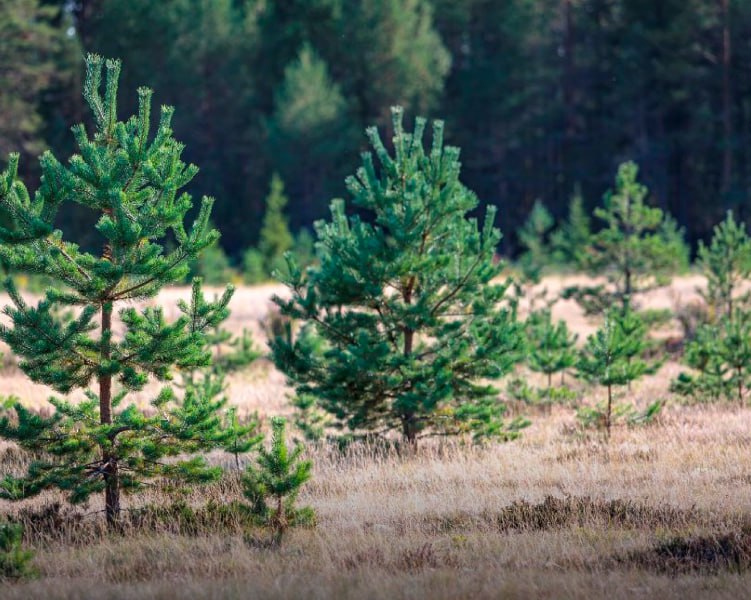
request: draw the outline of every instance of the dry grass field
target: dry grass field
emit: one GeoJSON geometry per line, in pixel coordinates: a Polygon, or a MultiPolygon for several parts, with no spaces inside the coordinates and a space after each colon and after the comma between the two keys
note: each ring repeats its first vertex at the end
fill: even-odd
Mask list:
{"type": "MultiPolygon", "coordinates": [[[[656,424],[615,430],[608,446],[597,433],[581,433],[571,408],[555,407],[550,414],[527,412],[533,423],[516,442],[475,447],[457,441],[424,443],[414,455],[376,447],[355,447],[342,454],[329,448],[313,448],[314,477],[300,498],[317,512],[317,527],[292,531],[281,548],[270,548],[218,508],[240,495],[235,473],[216,485],[192,490],[185,500],[196,507],[213,501],[197,522],[162,518],[142,526],[127,526],[123,535],[104,534],[96,502],[75,511],[51,509],[57,497],[53,493],[21,504],[0,503],[0,512],[25,515],[29,543],[36,551],[37,580],[0,586],[2,600],[104,598],[152,599],[229,598],[609,598],[751,598],[751,409],[729,405],[687,406],[671,400],[656,424]]],[[[248,371],[231,378],[229,395],[243,410],[268,415],[289,413],[283,377],[262,360],[248,371]]],[[[272,287],[240,289],[233,300],[230,330],[252,327],[261,341],[259,321],[268,309],[272,287]]],[[[635,384],[629,398],[642,406],[658,398],[672,399],[666,389],[681,366],[668,361],[657,374],[635,384]]],[[[29,405],[42,406],[50,390],[28,383],[20,372],[5,369],[2,392],[20,395],[29,405]]],[[[647,299],[648,306],[668,307],[691,299],[700,278],[683,278],[647,299]]],[[[555,309],[582,338],[594,328],[572,304],[563,301],[555,309]]],[[[126,506],[166,505],[171,499],[157,486],[126,506]]],[[[20,468],[21,457],[8,445],[0,447],[0,470],[20,468]]],[[[169,290],[158,301],[168,307],[186,290],[169,290]]],[[[573,280],[547,279],[551,293],[573,280]]],[[[599,390],[583,390],[586,402],[595,402],[599,390]]]]}

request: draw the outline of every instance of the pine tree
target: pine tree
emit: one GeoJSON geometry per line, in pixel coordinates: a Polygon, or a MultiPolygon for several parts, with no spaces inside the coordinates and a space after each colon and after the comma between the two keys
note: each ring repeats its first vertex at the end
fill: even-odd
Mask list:
{"type": "Polygon", "coordinates": [[[556,373],[561,373],[562,377],[566,370],[574,366],[577,358],[575,347],[577,336],[569,332],[566,322],[561,320],[553,323],[552,316],[550,310],[545,310],[531,316],[528,322],[528,335],[530,346],[528,357],[528,364],[533,371],[542,373],[547,376],[548,390],[552,389],[552,376],[556,373]]]}
{"type": "Polygon", "coordinates": [[[0,419],[0,434],[34,453],[35,458],[24,477],[5,476],[0,486],[3,497],[15,499],[31,496],[51,487],[63,490],[72,502],[84,502],[93,494],[104,492],[106,517],[110,527],[117,524],[121,493],[140,490],[146,478],[162,475],[197,483],[216,478],[220,472],[192,453],[214,447],[222,441],[221,418],[222,401],[190,393],[179,403],[171,387],[163,387],[146,414],[133,405],[121,407],[129,391],[142,389],[150,377],[169,381],[174,368],[189,369],[207,365],[210,359],[203,334],[227,317],[231,287],[215,303],[204,300],[199,279],[194,282],[190,302],[180,302],[181,317],[168,324],[161,308],[128,306],[135,299],[154,297],[164,285],[184,279],[190,261],[217,240],[219,234],[208,225],[213,201],[204,197],[193,226],[187,232],[182,222],[193,204],[188,194],[177,195],[198,169],[181,161],[182,145],[173,139],[170,127],[173,109],[163,106],[156,133],[150,137],[151,90],[139,88],[139,113],[124,122],[118,120],[116,102],[120,62],[107,60],[104,98],[100,93],[103,62],[99,56],[88,55],[84,96],[92,111],[96,128],[91,138],[82,124],[73,128],[79,151],[65,167],[49,152],[41,156],[42,183],[32,201],[23,183],[16,179],[17,155],[11,155],[9,167],[0,178],[0,204],[13,217],[11,226],[0,228],[0,254],[17,271],[40,273],[60,283],[49,289],[36,307],[28,305],[9,280],[5,285],[14,304],[4,309],[11,322],[0,327],[0,336],[21,359],[19,366],[31,379],[65,394],[76,388],[85,390],[86,400],[76,404],[57,397],[50,400],[55,410],[50,417],[34,414],[19,404],[15,407],[16,419],[0,419]],[[54,229],[54,217],[70,203],[82,204],[100,215],[96,228],[106,243],[100,255],[86,252],[54,229]],[[166,236],[174,237],[174,248],[166,253],[162,243],[166,236]],[[123,335],[114,335],[114,315],[118,314],[123,335]],[[65,313],[68,307],[79,308],[72,316],[65,313]],[[126,305],[115,314],[116,304],[126,305]]]}
{"type": "Polygon", "coordinates": [[[284,266],[283,254],[293,247],[294,239],[288,227],[288,221],[284,213],[284,209],[287,203],[287,199],[284,193],[284,185],[280,177],[276,173],[272,176],[269,194],[266,199],[266,208],[261,228],[258,249],[263,257],[265,270],[268,276],[272,275],[273,271],[284,266]]]}
{"type": "Polygon", "coordinates": [[[609,294],[624,305],[636,295],[668,283],[671,275],[681,268],[686,253],[681,234],[671,229],[672,220],[666,225],[666,216],[661,209],[649,206],[645,202],[648,192],[647,188],[637,181],[638,167],[632,161],[621,165],[617,172],[615,190],[606,194],[603,207],[596,208],[594,214],[605,223],[605,227],[593,236],[589,264],[595,273],[603,273],[613,288],[609,294]]]}
{"type": "Polygon", "coordinates": [[[34,555],[34,551],[23,549],[23,527],[21,524],[6,522],[0,523],[0,580],[7,579],[19,579],[33,575],[35,571],[31,565],[34,555]]]}
{"type": "Polygon", "coordinates": [[[262,523],[271,527],[278,544],[289,526],[309,523],[314,520],[314,512],[308,507],[297,508],[295,504],[301,488],[311,477],[312,461],[300,459],[305,447],[298,443],[290,452],[286,442],[286,420],[276,416],[272,421],[272,435],[271,446],[268,450],[261,446],[258,451],[257,464],[247,466],[243,482],[244,495],[250,501],[253,512],[260,518],[262,523]]]}
{"type": "Polygon", "coordinates": [[[0,78],[2,89],[0,96],[0,156],[5,156],[13,150],[37,154],[45,148],[42,106],[44,96],[55,83],[59,84],[73,79],[76,71],[66,66],[65,55],[74,50],[79,51],[74,40],[65,34],[70,23],[64,16],[64,10],[60,3],[53,4],[39,0],[3,0],[0,4],[0,38],[3,42],[0,46],[0,78]]]}
{"type": "Polygon", "coordinates": [[[295,60],[285,68],[284,78],[275,96],[274,113],[269,122],[269,141],[274,163],[288,183],[292,199],[291,213],[296,220],[293,225],[297,228],[323,216],[326,206],[321,203],[325,190],[332,188],[334,179],[340,180],[349,164],[343,158],[354,137],[347,102],[338,85],[331,79],[327,65],[309,45],[304,45],[295,60]]]}
{"type": "Polygon", "coordinates": [[[347,217],[343,200],[332,202],[332,221],[316,223],[318,263],[303,274],[290,256],[290,274],[286,282],[292,293],[290,300],[274,298],[284,315],[305,322],[308,333],[293,339],[291,334],[278,336],[271,342],[274,363],[288,376],[300,395],[309,394],[318,399],[320,408],[333,415],[336,426],[354,431],[385,432],[397,430],[413,445],[420,434],[473,432],[477,435],[515,436],[520,422],[505,426],[501,420],[504,408],[495,389],[480,380],[502,376],[520,359],[524,339],[513,309],[498,309],[509,285],[493,283],[502,267],[493,260],[500,233],[492,227],[496,209],[488,208],[483,227],[465,215],[477,206],[477,197],[459,182],[458,148],[443,146],[443,122],[434,122],[432,147],[426,152],[421,139],[427,122],[417,118],[414,133],[403,130],[401,108],[393,108],[394,154],[388,153],[375,127],[367,132],[381,168],[369,153],[363,154],[363,166],[346,182],[354,204],[369,218],[347,217]]]}
{"type": "Polygon", "coordinates": [[[520,263],[527,279],[533,282],[539,282],[543,269],[552,262],[552,257],[549,236],[554,224],[553,217],[542,202],[536,201],[526,221],[519,231],[519,240],[525,250],[520,259],[520,263]]]}
{"type": "Polygon", "coordinates": [[[591,243],[591,219],[584,206],[581,191],[578,187],[570,201],[567,218],[551,235],[551,244],[556,262],[577,269],[583,268],[587,263],[588,250],[591,243]]]}
{"type": "Polygon", "coordinates": [[[751,380],[751,314],[735,309],[733,315],[723,315],[718,323],[702,325],[697,331],[696,338],[687,345],[684,355],[684,363],[699,373],[693,374],[681,373],[671,385],[672,390],[683,395],[700,396],[708,396],[714,399],[724,396],[730,398],[734,395],[741,406],[745,406],[745,394],[751,380]]]}
{"type": "Polygon", "coordinates": [[[606,317],[604,325],[588,338],[580,353],[576,367],[579,378],[607,387],[607,404],[605,418],[606,433],[609,438],[612,421],[613,395],[612,387],[626,385],[649,371],[647,363],[634,354],[634,350],[642,341],[637,334],[626,335],[622,326],[623,312],[619,310],[613,310],[606,317]]]}
{"type": "Polygon", "coordinates": [[[698,248],[698,263],[707,280],[707,290],[701,293],[707,303],[718,314],[732,318],[738,300],[735,295],[741,283],[751,276],[751,243],[744,223],[736,223],[732,211],[728,211],[726,219],[715,227],[709,247],[700,241],[698,248]]]}

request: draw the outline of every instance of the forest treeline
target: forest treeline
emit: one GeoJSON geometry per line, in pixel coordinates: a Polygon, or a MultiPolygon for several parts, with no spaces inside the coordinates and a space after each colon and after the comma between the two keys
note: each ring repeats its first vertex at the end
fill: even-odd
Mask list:
{"type": "MultiPolygon", "coordinates": [[[[69,126],[88,118],[80,92],[86,51],[123,58],[121,111],[135,112],[136,84],[156,89],[155,103],[176,105],[175,138],[186,144],[185,159],[202,166],[191,191],[217,197],[213,220],[223,233],[222,246],[237,262],[248,247],[256,246],[273,174],[278,172],[289,200],[285,209],[296,234],[327,214],[331,199],[345,194],[344,177],[357,166],[357,150],[366,148],[365,127],[389,127],[389,106],[400,104],[409,113],[446,119],[446,141],[462,148],[463,180],[485,204],[498,205],[503,253],[515,254],[520,244],[515,232],[540,199],[558,220],[566,216],[571,196],[579,189],[587,210],[599,204],[619,164],[631,159],[640,165],[642,179],[652,192],[650,202],[673,215],[691,242],[706,237],[729,208],[743,220],[748,216],[748,191],[751,180],[751,3],[744,0],[269,0],[0,0],[0,164],[11,150],[21,150],[23,177],[31,181],[40,174],[34,157],[46,147],[64,155],[72,151],[69,126]]],[[[62,227],[81,237],[95,217],[84,212],[65,217],[62,227]]]]}

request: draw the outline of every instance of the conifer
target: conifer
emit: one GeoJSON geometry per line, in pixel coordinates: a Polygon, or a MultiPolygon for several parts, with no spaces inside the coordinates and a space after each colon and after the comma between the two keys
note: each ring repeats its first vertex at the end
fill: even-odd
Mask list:
{"type": "Polygon", "coordinates": [[[519,240],[525,249],[520,259],[520,264],[527,279],[535,283],[539,282],[544,268],[550,264],[552,255],[551,250],[549,236],[554,224],[554,219],[543,203],[538,200],[534,205],[527,219],[519,231],[519,240]]]}
{"type": "Polygon", "coordinates": [[[590,246],[592,233],[590,217],[584,206],[584,201],[579,188],[578,187],[570,201],[566,220],[551,234],[551,244],[555,261],[573,268],[582,269],[587,263],[588,250],[590,246]]]}
{"type": "Polygon", "coordinates": [[[34,551],[23,549],[23,526],[17,523],[3,522],[0,525],[0,580],[5,579],[19,579],[33,575],[35,572],[31,564],[34,557],[34,551]]]}
{"type": "Polygon", "coordinates": [[[528,337],[530,344],[528,359],[529,366],[533,371],[545,374],[547,378],[548,392],[552,387],[552,378],[555,373],[561,373],[563,379],[564,372],[575,365],[577,357],[575,346],[577,336],[569,332],[566,322],[561,319],[554,324],[550,310],[546,310],[533,314],[528,321],[528,337]]]}
{"type": "Polygon", "coordinates": [[[647,363],[635,354],[635,350],[643,341],[636,332],[627,336],[622,325],[624,314],[620,309],[614,309],[607,315],[603,326],[588,338],[580,353],[576,368],[579,377],[607,388],[607,403],[605,413],[605,428],[609,438],[612,422],[613,396],[613,387],[625,385],[639,378],[649,370],[647,363]]]}
{"type": "MultiPolygon", "coordinates": [[[[620,165],[616,176],[615,189],[605,195],[604,206],[595,209],[594,215],[604,222],[604,228],[593,235],[587,261],[594,273],[605,275],[612,289],[607,291],[595,288],[590,291],[596,293],[604,293],[624,306],[636,295],[667,284],[671,275],[685,265],[686,249],[680,232],[673,221],[658,208],[649,206],[646,202],[648,189],[637,181],[638,167],[632,161],[620,165]]],[[[607,300],[599,304],[605,306],[611,302],[607,300]]]]}
{"type": "Polygon", "coordinates": [[[162,107],[155,135],[150,135],[151,90],[139,88],[139,113],[124,122],[118,119],[116,103],[120,61],[107,60],[104,97],[101,93],[103,59],[89,54],[83,95],[92,111],[96,130],[91,138],[82,124],[73,128],[80,154],[72,155],[66,167],[49,152],[41,156],[42,184],[33,198],[16,176],[18,155],[11,155],[8,169],[0,176],[0,204],[12,217],[12,224],[0,228],[0,253],[17,272],[44,274],[60,286],[49,288],[37,306],[27,305],[10,280],[5,284],[13,303],[4,310],[10,322],[0,327],[0,336],[21,360],[19,367],[33,380],[50,386],[61,394],[83,388],[87,398],[77,404],[61,398],[49,399],[55,410],[51,416],[43,416],[16,405],[16,418],[0,418],[0,436],[13,440],[35,455],[25,477],[6,475],[0,484],[1,496],[18,500],[54,487],[63,490],[72,502],[86,502],[92,494],[104,493],[107,524],[117,525],[121,492],[139,491],[148,477],[164,476],[196,483],[216,478],[220,472],[192,453],[215,447],[225,439],[220,424],[224,402],[191,392],[180,402],[168,385],[153,399],[148,414],[123,402],[130,391],[142,389],[150,377],[169,381],[175,368],[190,370],[210,363],[204,334],[227,317],[231,287],[214,303],[203,298],[200,280],[194,280],[190,302],[180,302],[181,317],[169,324],[161,307],[132,307],[133,300],[153,298],[164,285],[184,280],[189,262],[218,240],[218,232],[210,228],[211,198],[203,198],[193,226],[186,231],[183,222],[192,205],[191,196],[177,193],[198,171],[180,159],[184,147],[173,139],[170,124],[173,108],[162,107]],[[98,213],[97,231],[105,241],[101,254],[88,253],[53,227],[56,214],[74,202],[98,213]],[[164,241],[168,236],[174,240],[171,250],[165,252],[164,241]],[[116,314],[115,306],[125,304],[116,314]]]}
{"type": "Polygon", "coordinates": [[[709,247],[700,241],[698,248],[698,264],[707,279],[707,289],[701,293],[707,304],[719,314],[732,318],[738,301],[736,294],[741,283],[751,275],[751,240],[747,234],[745,224],[736,222],[732,211],[728,211],[726,219],[715,227],[709,247]]]}
{"type": "Polygon", "coordinates": [[[258,249],[263,257],[266,274],[270,277],[274,270],[284,266],[283,254],[294,246],[294,238],[289,230],[288,221],[284,213],[284,209],[287,203],[287,199],[284,193],[284,185],[280,177],[276,173],[272,176],[269,194],[266,199],[266,208],[261,228],[258,249]]]}
{"type": "Polygon", "coordinates": [[[482,380],[503,376],[522,357],[523,335],[513,307],[499,308],[509,284],[493,282],[503,267],[495,262],[495,250],[501,234],[493,226],[495,208],[488,208],[483,226],[465,216],[479,204],[475,195],[459,182],[459,149],[443,146],[443,122],[434,122],[432,146],[426,151],[422,139],[427,121],[418,117],[412,134],[403,129],[401,108],[393,109],[393,154],[386,149],[376,128],[367,131],[380,167],[369,152],[362,155],[363,166],[346,183],[354,204],[367,218],[347,217],[343,200],[332,202],[332,221],[316,223],[318,264],[302,272],[290,254],[288,283],[291,299],[274,298],[285,316],[304,321],[306,334],[293,338],[290,328],[271,342],[273,360],[302,394],[312,395],[340,429],[384,433],[397,429],[411,445],[423,434],[474,432],[476,436],[493,435],[513,438],[522,422],[502,423],[504,407],[498,400],[496,389],[482,380]]]}
{"type": "Polygon", "coordinates": [[[724,396],[729,398],[735,395],[740,405],[745,406],[745,394],[751,380],[751,316],[748,312],[735,309],[732,316],[723,315],[718,323],[702,325],[697,331],[696,337],[687,345],[683,361],[698,373],[681,373],[671,385],[672,390],[683,395],[700,396],[708,396],[715,399],[724,396]]]}
{"type": "Polygon", "coordinates": [[[252,510],[260,519],[263,524],[272,527],[277,543],[290,525],[310,523],[314,518],[314,512],[308,507],[297,508],[295,504],[301,488],[311,477],[312,461],[300,459],[305,447],[298,443],[291,451],[287,446],[286,437],[286,420],[276,416],[272,421],[272,437],[270,449],[259,447],[256,465],[251,464],[247,466],[243,482],[244,495],[251,503],[252,510]]]}

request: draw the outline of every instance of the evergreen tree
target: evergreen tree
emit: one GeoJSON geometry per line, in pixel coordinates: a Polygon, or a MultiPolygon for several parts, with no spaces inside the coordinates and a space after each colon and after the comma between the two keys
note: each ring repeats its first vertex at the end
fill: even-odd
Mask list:
{"type": "Polygon", "coordinates": [[[635,295],[669,283],[670,276],[681,268],[686,253],[681,234],[674,231],[661,209],[648,206],[645,201],[649,190],[637,181],[638,168],[633,162],[621,164],[617,172],[615,190],[605,194],[604,206],[596,208],[594,214],[605,223],[605,227],[593,236],[589,264],[595,273],[604,273],[612,287],[608,294],[625,306],[635,295]]]}
{"type": "Polygon", "coordinates": [[[253,512],[260,518],[262,523],[273,528],[277,544],[290,525],[311,523],[314,519],[314,513],[310,507],[297,508],[295,504],[301,488],[311,477],[312,461],[300,459],[305,447],[298,443],[290,452],[286,442],[286,420],[276,416],[272,421],[272,435],[271,446],[268,450],[261,446],[258,451],[257,465],[248,464],[243,481],[244,496],[250,501],[253,512]]]}
{"type": "Polygon", "coordinates": [[[107,521],[112,527],[118,520],[121,492],[138,491],[146,478],[162,475],[197,482],[216,478],[220,472],[192,453],[217,446],[222,440],[220,402],[189,394],[180,403],[167,385],[152,402],[148,415],[132,404],[118,411],[129,391],[142,389],[150,376],[168,381],[174,368],[190,369],[206,365],[210,359],[203,333],[227,318],[231,287],[215,303],[204,300],[199,281],[194,281],[190,302],[180,302],[181,317],[168,324],[161,308],[126,306],[117,313],[124,334],[113,336],[115,305],[155,296],[164,285],[184,279],[190,261],[217,240],[219,234],[208,225],[213,201],[204,197],[193,226],[187,232],[182,223],[193,202],[188,194],[177,195],[198,170],[180,160],[183,146],[173,139],[170,124],[173,108],[163,106],[156,133],[150,137],[150,89],[139,88],[139,113],[124,122],[117,119],[116,100],[120,61],[107,61],[104,98],[100,93],[103,62],[97,55],[88,55],[84,96],[92,111],[96,128],[91,138],[82,124],[73,129],[80,152],[65,166],[49,152],[41,156],[42,183],[32,201],[23,183],[16,179],[17,155],[11,155],[9,167],[0,179],[0,203],[12,218],[12,225],[0,228],[0,254],[17,271],[41,273],[61,284],[49,289],[36,307],[27,304],[9,280],[6,287],[14,304],[4,309],[11,322],[0,327],[0,336],[21,359],[19,366],[34,382],[44,383],[63,394],[80,387],[86,391],[86,401],[75,404],[61,398],[51,398],[55,412],[46,418],[15,405],[16,419],[0,419],[0,434],[34,453],[35,458],[24,477],[5,476],[0,486],[3,498],[20,499],[50,488],[61,488],[73,502],[86,501],[92,494],[104,492],[107,521]],[[54,228],[54,217],[70,203],[81,203],[100,215],[96,229],[106,242],[100,255],[85,252],[54,228]],[[167,235],[174,236],[175,247],[167,253],[161,243],[167,235]],[[66,315],[65,307],[80,307],[74,315],[66,315]]]}
{"type": "Polygon", "coordinates": [[[605,417],[605,425],[608,438],[611,430],[613,401],[612,387],[626,385],[639,378],[649,370],[648,365],[641,358],[635,357],[634,348],[643,342],[637,334],[626,335],[622,326],[624,313],[619,310],[613,310],[606,317],[604,325],[588,338],[580,353],[576,367],[579,378],[607,387],[607,403],[605,417]]]}
{"type": "Polygon", "coordinates": [[[519,231],[519,240],[525,250],[520,259],[520,263],[526,277],[533,282],[539,282],[543,268],[551,263],[551,250],[549,236],[554,224],[554,219],[542,202],[536,201],[529,216],[519,231]]]}
{"type": "Polygon", "coordinates": [[[683,395],[700,396],[707,396],[714,399],[724,396],[728,398],[735,396],[741,406],[745,405],[745,393],[751,381],[751,314],[735,309],[734,315],[723,315],[717,324],[706,324],[698,328],[696,338],[687,345],[683,361],[698,373],[693,374],[681,373],[671,385],[672,390],[683,395]]]}
{"type": "Polygon", "coordinates": [[[76,46],[75,41],[65,34],[71,23],[62,17],[63,7],[38,0],[1,0],[0,5],[0,38],[3,42],[0,46],[0,79],[2,86],[0,97],[0,156],[5,156],[12,151],[37,154],[46,148],[44,132],[45,124],[43,117],[43,96],[56,84],[60,84],[72,79],[75,73],[66,63],[66,55],[76,46]]]}
{"type": "Polygon", "coordinates": [[[707,280],[707,290],[701,293],[707,303],[718,314],[723,314],[729,318],[733,317],[738,300],[735,295],[742,282],[751,276],[751,241],[746,232],[745,224],[736,222],[730,210],[724,221],[716,226],[709,247],[700,241],[698,249],[698,263],[707,280]]]}
{"type": "Polygon", "coordinates": [[[577,336],[569,332],[566,322],[561,320],[554,323],[549,309],[532,315],[528,321],[528,335],[530,346],[528,357],[528,364],[533,371],[542,373],[547,376],[548,390],[552,388],[552,376],[560,371],[562,381],[565,371],[575,365],[577,357],[575,346],[577,336]]]}
{"type": "Polygon", "coordinates": [[[434,122],[432,147],[426,151],[422,141],[426,120],[417,119],[413,134],[403,130],[401,108],[393,109],[393,156],[385,147],[375,127],[367,132],[381,168],[369,153],[363,154],[363,166],[346,181],[355,206],[370,216],[367,220],[346,216],[343,200],[332,202],[332,221],[316,223],[318,263],[303,274],[290,257],[290,274],[286,282],[293,294],[289,300],[274,298],[285,316],[305,321],[308,332],[293,339],[289,329],[271,342],[274,363],[286,373],[300,395],[313,395],[339,428],[380,432],[400,430],[405,440],[414,444],[421,433],[474,431],[476,435],[515,435],[520,422],[504,425],[500,419],[504,409],[494,388],[480,380],[504,375],[520,357],[524,340],[513,309],[498,309],[509,285],[493,283],[502,267],[493,260],[500,233],[492,227],[496,210],[489,208],[482,228],[465,214],[477,206],[477,197],[459,182],[458,148],[443,146],[443,122],[434,122]]]}
{"type": "Polygon", "coordinates": [[[23,526],[20,524],[5,522],[0,523],[0,580],[7,579],[19,579],[33,575],[35,572],[30,563],[34,557],[34,551],[23,549],[23,526]]]}
{"type": "Polygon", "coordinates": [[[551,243],[555,261],[573,268],[582,269],[587,263],[588,250],[591,243],[591,219],[584,206],[581,190],[578,188],[569,203],[567,219],[551,234],[551,243]]]}
{"type": "Polygon", "coordinates": [[[289,183],[293,201],[291,211],[297,221],[293,224],[298,227],[322,216],[326,207],[320,203],[325,191],[332,188],[334,179],[340,180],[348,166],[342,158],[354,139],[347,104],[338,85],[332,81],[326,63],[307,45],[301,49],[298,57],[285,69],[284,78],[275,97],[274,113],[269,123],[269,136],[270,146],[274,154],[274,163],[289,183]]]}
{"type": "Polygon", "coordinates": [[[271,182],[270,191],[266,201],[266,210],[262,224],[258,248],[264,259],[264,264],[267,275],[271,276],[273,271],[283,266],[283,255],[294,246],[294,238],[289,230],[287,218],[283,213],[288,200],[284,194],[284,185],[279,175],[273,174],[271,182]]]}

